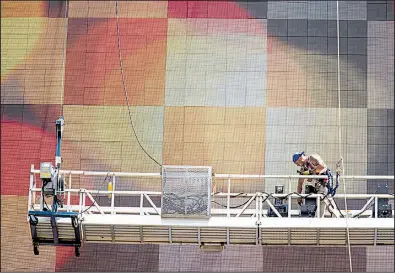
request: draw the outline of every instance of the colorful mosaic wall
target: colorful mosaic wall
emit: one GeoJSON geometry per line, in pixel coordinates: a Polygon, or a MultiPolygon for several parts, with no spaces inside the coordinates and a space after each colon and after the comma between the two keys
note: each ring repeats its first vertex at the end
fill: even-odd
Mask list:
{"type": "MultiPolygon", "coordinates": [[[[294,151],[318,152],[332,169],[339,158],[337,122],[338,100],[337,63],[336,1],[246,1],[119,1],[121,48],[125,78],[135,129],[141,143],[151,156],[163,164],[211,165],[217,173],[273,174],[292,174],[296,171],[290,157],[294,151]]],[[[346,251],[342,248],[277,248],[253,248],[231,247],[221,254],[207,255],[193,247],[173,246],[85,246],[77,260],[68,248],[42,248],[40,256],[33,256],[26,215],[30,165],[53,160],[56,142],[54,123],[62,108],[65,120],[63,159],[65,169],[157,172],[160,168],[143,153],[134,136],[129,121],[119,63],[114,1],[69,1],[66,8],[66,1],[1,1],[1,199],[2,213],[1,270],[33,271],[95,270],[148,271],[219,270],[278,271],[302,269],[337,271],[348,269],[348,259],[333,265],[330,260],[318,265],[314,257],[307,261],[307,268],[300,264],[299,250],[311,257],[317,254],[332,257],[346,251]],[[275,254],[288,252],[296,258],[277,264],[275,254]]],[[[394,175],[394,1],[339,1],[342,147],[346,173],[357,175],[394,175]]],[[[393,249],[360,247],[353,249],[356,267],[361,271],[393,271],[393,259],[379,263],[377,257],[386,252],[393,256],[393,249]]],[[[235,189],[242,191],[273,191],[275,181],[264,182],[235,180],[235,189]]],[[[362,180],[347,183],[347,191],[355,193],[375,192],[378,182],[362,180]]],[[[148,180],[138,185],[122,180],[121,187],[139,189],[158,189],[158,185],[148,180]]],[[[77,181],[82,186],[100,186],[91,181],[77,181]]]]}

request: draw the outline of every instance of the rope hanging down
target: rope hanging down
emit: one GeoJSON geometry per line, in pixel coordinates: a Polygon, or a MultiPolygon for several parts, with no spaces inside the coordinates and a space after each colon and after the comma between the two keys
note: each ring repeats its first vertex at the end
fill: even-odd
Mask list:
{"type": "Polygon", "coordinates": [[[121,53],[120,31],[119,27],[118,12],[118,1],[115,1],[116,11],[116,25],[117,29],[118,47],[119,58],[120,64],[120,68],[122,77],[122,81],[125,97],[125,98],[127,105],[129,119],[133,133],[139,145],[146,155],[157,164],[157,165],[162,166],[159,162],[152,157],[144,148],[140,142],[135,130],[134,125],[131,114],[130,106],[128,96],[128,94],[125,82],[125,78],[124,74],[122,58],[121,53]]]}
{"type": "MultiPolygon", "coordinates": [[[[339,156],[340,158],[337,165],[337,177],[342,171],[344,174],[344,169],[342,153],[342,143],[341,139],[342,135],[341,126],[341,97],[340,74],[340,39],[339,8],[339,1],[336,1],[337,27],[337,77],[338,99],[338,126],[339,148],[339,156]]],[[[345,214],[346,228],[349,258],[350,272],[353,272],[352,261],[351,250],[350,239],[350,235],[348,223],[348,213],[345,214]]],[[[346,192],[346,184],[344,175],[342,180],[343,184],[344,198],[345,206],[345,210],[348,211],[346,192]]]]}

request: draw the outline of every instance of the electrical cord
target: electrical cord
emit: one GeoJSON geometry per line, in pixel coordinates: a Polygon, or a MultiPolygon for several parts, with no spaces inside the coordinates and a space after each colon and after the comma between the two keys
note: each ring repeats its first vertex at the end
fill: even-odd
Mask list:
{"type": "MultiPolygon", "coordinates": [[[[294,193],[290,193],[283,197],[279,197],[283,199],[284,199],[288,197],[293,194],[295,194],[299,196],[300,198],[304,199],[308,197],[314,193],[307,194],[306,196],[302,196],[302,195],[296,192],[292,192],[294,193]]],[[[268,198],[273,197],[273,193],[262,192],[262,194],[266,195],[265,199],[261,202],[264,203],[268,198]]],[[[242,207],[243,206],[249,202],[249,200],[247,200],[247,201],[239,205],[230,207],[229,208],[233,209],[242,207]]],[[[212,201],[212,203],[214,203],[222,207],[227,208],[227,205],[224,205],[217,202],[216,201],[212,201]]],[[[234,198],[244,194],[246,193],[240,193],[234,196],[229,197],[231,198],[234,198]]]]}
{"type": "MultiPolygon", "coordinates": [[[[248,199],[248,200],[241,204],[236,206],[229,206],[230,209],[234,209],[242,207],[248,203],[250,199],[248,199]]],[[[219,203],[215,201],[212,201],[212,203],[214,203],[222,207],[227,208],[227,206],[219,203]]]]}
{"type": "Polygon", "coordinates": [[[359,218],[360,214],[361,215],[366,211],[371,208],[372,208],[372,206],[376,203],[374,202],[368,207],[367,207],[362,211],[352,217],[353,218],[359,218]]]}
{"type": "Polygon", "coordinates": [[[158,165],[162,167],[162,164],[161,164],[156,160],[145,150],[140,141],[135,130],[134,124],[132,119],[129,101],[128,94],[125,81],[125,77],[123,68],[122,55],[121,57],[120,32],[119,28],[118,11],[118,1],[115,2],[116,8],[116,25],[117,29],[118,47],[118,51],[120,64],[120,68],[122,77],[122,81],[125,97],[125,98],[127,105],[129,119],[132,130],[137,141],[139,145],[146,155],[158,165]]]}

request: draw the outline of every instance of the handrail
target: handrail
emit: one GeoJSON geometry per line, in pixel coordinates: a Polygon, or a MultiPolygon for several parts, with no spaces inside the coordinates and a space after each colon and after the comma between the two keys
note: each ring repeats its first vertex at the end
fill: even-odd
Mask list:
{"type": "MultiPolygon", "coordinates": [[[[87,171],[65,170],[60,170],[60,174],[67,174],[93,176],[104,176],[129,177],[161,177],[161,173],[148,173],[126,172],[116,172],[94,171],[87,171]]],[[[241,178],[246,179],[269,178],[307,178],[328,178],[327,175],[274,175],[250,174],[214,174],[214,177],[219,178],[241,178]]],[[[346,179],[361,179],[384,180],[394,180],[395,177],[390,175],[389,176],[367,175],[348,175],[342,176],[346,179]]],[[[39,174],[41,170],[35,170],[32,165],[31,174],[39,174]]]]}
{"type": "MultiPolygon", "coordinates": [[[[115,191],[99,190],[81,189],[64,189],[64,192],[79,193],[87,193],[101,195],[107,195],[113,193],[119,195],[133,195],[138,196],[142,194],[146,195],[155,196],[161,196],[163,192],[147,191],[119,191],[121,190],[115,191]]],[[[349,198],[354,198],[361,199],[373,197],[382,198],[394,198],[394,195],[390,194],[336,194],[336,198],[340,198],[345,196],[349,198]]],[[[290,194],[277,194],[273,193],[269,195],[272,197],[278,197],[278,198],[291,196],[294,197],[305,197],[307,196],[313,198],[322,197],[322,194],[303,194],[305,193],[298,194],[294,193],[290,194]]],[[[251,197],[256,195],[258,193],[235,193],[220,192],[211,195],[217,197],[227,197],[228,195],[232,196],[243,197],[251,197]]],[[[31,191],[34,192],[41,192],[43,188],[32,188],[31,191]]],[[[262,196],[268,196],[268,193],[262,192],[262,196]]]]}

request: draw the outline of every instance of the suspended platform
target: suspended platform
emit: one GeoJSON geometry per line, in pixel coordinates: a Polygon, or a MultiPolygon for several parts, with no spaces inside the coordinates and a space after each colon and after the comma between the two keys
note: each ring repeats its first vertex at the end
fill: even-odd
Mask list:
{"type": "MultiPolygon", "coordinates": [[[[216,174],[210,175],[211,179],[223,181],[227,188],[227,192],[214,192],[211,181],[198,188],[185,188],[191,192],[198,190],[203,193],[208,190],[206,205],[198,214],[188,214],[187,208],[183,211],[170,212],[164,197],[169,196],[169,191],[177,192],[180,186],[173,188],[163,184],[165,178],[172,182],[175,178],[169,172],[155,173],[135,173],[72,171],[66,170],[60,171],[66,183],[63,207],[58,207],[55,214],[49,206],[45,212],[44,202],[40,200],[42,187],[35,177],[41,172],[32,166],[30,177],[30,184],[28,204],[28,219],[30,223],[35,251],[39,244],[66,245],[75,246],[77,256],[82,243],[136,243],[195,244],[204,247],[214,246],[223,247],[230,244],[273,245],[348,245],[347,228],[351,245],[394,245],[394,214],[393,210],[383,216],[381,212],[380,200],[387,200],[391,203],[394,198],[394,194],[336,194],[337,199],[357,199],[366,200],[365,204],[358,210],[339,210],[342,216],[338,218],[332,215],[325,209],[325,217],[320,218],[318,213],[310,217],[301,217],[302,213],[299,206],[294,201],[301,196],[316,199],[317,211],[319,211],[321,194],[316,194],[276,193],[255,192],[251,193],[231,193],[231,179],[254,179],[262,182],[266,179],[285,179],[289,181],[288,189],[292,189],[291,183],[296,183],[300,175],[242,175],[216,174]],[[157,178],[162,184],[162,192],[150,191],[126,191],[117,189],[117,180],[122,177],[132,179],[157,178]],[[109,177],[112,184],[112,190],[94,190],[72,187],[73,178],[92,177],[109,177]],[[137,206],[115,206],[115,201],[119,196],[130,197],[137,206]],[[276,203],[280,198],[287,210],[285,215],[276,203]],[[224,207],[214,206],[213,200],[224,207]],[[102,202],[103,198],[108,198],[109,202],[102,202]],[[243,205],[232,206],[236,203],[243,205]]],[[[394,176],[345,176],[344,179],[376,179],[393,181],[394,176]]],[[[196,180],[194,176],[188,175],[189,179],[196,180]]],[[[205,170],[201,175],[208,177],[205,170]]],[[[193,168],[180,165],[179,168],[193,168]]]]}

